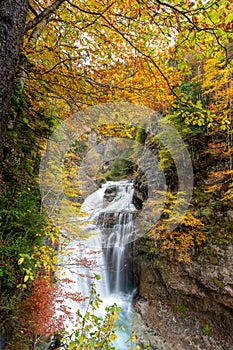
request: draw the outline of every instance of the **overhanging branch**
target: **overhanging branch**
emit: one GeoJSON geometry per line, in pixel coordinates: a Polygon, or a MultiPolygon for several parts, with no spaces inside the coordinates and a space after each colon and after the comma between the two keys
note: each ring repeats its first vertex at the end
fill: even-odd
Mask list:
{"type": "Polygon", "coordinates": [[[32,20],[26,24],[25,30],[27,31],[34,28],[35,27],[45,18],[49,16],[51,14],[57,9],[58,9],[61,4],[68,0],[56,0],[54,3],[49,6],[39,14],[32,20]]]}

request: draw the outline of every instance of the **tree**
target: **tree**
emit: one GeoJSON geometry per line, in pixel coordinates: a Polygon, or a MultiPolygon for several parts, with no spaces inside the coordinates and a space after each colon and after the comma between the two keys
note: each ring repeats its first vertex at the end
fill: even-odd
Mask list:
{"type": "Polygon", "coordinates": [[[12,89],[21,46],[23,40],[25,23],[29,4],[28,0],[21,0],[17,1],[11,0],[1,0],[0,3],[0,161],[2,161],[2,154],[5,138],[5,134],[9,121],[9,108],[11,100],[12,89]]]}
{"type": "MultiPolygon", "coordinates": [[[[188,53],[193,51],[193,47],[199,45],[212,36],[220,48],[224,48],[226,43],[220,38],[219,30],[227,42],[227,32],[229,32],[231,5],[229,1],[187,2],[181,3],[174,1],[169,3],[157,0],[153,4],[149,1],[112,2],[106,1],[96,3],[91,1],[84,5],[82,1],[74,0],[37,1],[31,0],[29,6],[28,18],[25,30],[24,45],[19,65],[18,77],[24,88],[26,80],[25,92],[29,95],[34,107],[35,117],[39,116],[43,107],[45,113],[51,113],[51,104],[56,115],[63,114],[63,119],[75,110],[92,104],[121,99],[148,104],[154,108],[161,108],[161,102],[167,101],[171,102],[173,96],[177,95],[175,88],[182,79],[179,72],[183,75],[186,62],[182,48],[188,53]],[[171,60],[177,59],[177,66],[172,67],[171,60]],[[226,21],[225,28],[220,22],[223,16],[226,21]]],[[[4,121],[3,134],[8,123],[4,121]]],[[[228,54],[227,60],[231,59],[228,54]]]]}
{"type": "Polygon", "coordinates": [[[32,294],[23,300],[21,304],[21,334],[23,334],[22,338],[27,340],[33,346],[33,350],[41,342],[43,345],[46,341],[50,342],[52,336],[57,332],[62,332],[64,329],[64,324],[66,320],[72,321],[71,311],[64,305],[64,301],[68,299],[76,303],[83,301],[82,296],[78,293],[65,292],[65,288],[62,283],[66,284],[66,289],[68,284],[73,282],[65,280],[61,283],[51,283],[50,276],[45,276],[41,275],[33,281],[32,294]]]}

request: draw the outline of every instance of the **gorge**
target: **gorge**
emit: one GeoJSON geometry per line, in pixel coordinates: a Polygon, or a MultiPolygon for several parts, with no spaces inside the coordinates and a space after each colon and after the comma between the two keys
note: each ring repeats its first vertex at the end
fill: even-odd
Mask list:
{"type": "MultiPolygon", "coordinates": [[[[146,345],[151,349],[177,350],[196,349],[209,350],[232,349],[232,338],[231,333],[233,321],[232,312],[232,247],[228,245],[226,249],[211,245],[212,250],[205,254],[197,255],[193,254],[190,262],[177,260],[176,257],[159,251],[154,252],[154,242],[146,236],[135,240],[137,229],[135,221],[137,210],[133,203],[139,204],[138,190],[134,191],[134,184],[131,180],[107,181],[96,191],[87,197],[82,206],[82,211],[89,214],[83,218],[83,232],[87,232],[90,237],[82,242],[85,247],[81,247],[81,258],[91,252],[95,251],[96,265],[90,269],[82,269],[81,276],[77,278],[77,270],[67,270],[66,276],[74,280],[76,289],[88,297],[92,283],[90,276],[100,276],[96,282],[97,291],[104,302],[99,311],[104,316],[104,307],[115,302],[121,309],[118,322],[123,326],[124,331],[119,327],[117,341],[113,344],[117,350],[125,350],[130,344],[126,342],[130,337],[130,329],[134,329],[138,337],[137,342],[142,350],[146,345]]],[[[74,253],[81,242],[71,242],[74,253]]]]}

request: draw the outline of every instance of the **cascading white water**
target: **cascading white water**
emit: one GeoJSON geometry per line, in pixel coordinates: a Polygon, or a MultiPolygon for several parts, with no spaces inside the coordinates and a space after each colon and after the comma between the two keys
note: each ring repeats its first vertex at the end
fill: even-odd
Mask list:
{"type": "MultiPolygon", "coordinates": [[[[127,330],[127,324],[131,307],[133,287],[132,279],[133,277],[133,263],[132,250],[135,231],[134,220],[136,209],[132,202],[133,198],[133,183],[127,180],[116,182],[107,181],[101,188],[87,197],[83,204],[81,210],[88,215],[79,219],[82,223],[82,233],[88,237],[86,240],[74,239],[70,242],[69,247],[73,253],[65,263],[65,277],[73,281],[70,287],[72,292],[81,292],[84,297],[88,297],[90,294],[91,285],[94,280],[90,277],[97,274],[101,276],[100,280],[96,281],[97,292],[103,301],[102,307],[103,311],[107,305],[111,305],[115,302],[121,308],[120,321],[127,330]],[[77,267],[78,262],[84,259],[90,260],[95,260],[95,266],[77,267]]],[[[122,332],[119,328],[120,335],[114,346],[120,350],[129,349],[125,341],[129,338],[129,334],[122,332]]],[[[81,307],[85,311],[85,305],[76,305],[72,302],[69,306],[73,311],[81,307]]],[[[72,328],[72,325],[67,326],[72,328]]]]}
{"type": "Polygon", "coordinates": [[[98,215],[97,226],[100,228],[104,254],[106,263],[106,270],[108,278],[109,288],[110,293],[119,293],[123,292],[128,293],[130,289],[129,285],[130,279],[130,274],[132,274],[132,260],[129,262],[129,257],[131,245],[130,244],[134,237],[135,228],[133,219],[135,214],[136,209],[132,203],[133,193],[133,184],[126,181],[120,181],[117,185],[110,182],[104,185],[105,190],[103,199],[103,206],[105,206],[98,215]]]}

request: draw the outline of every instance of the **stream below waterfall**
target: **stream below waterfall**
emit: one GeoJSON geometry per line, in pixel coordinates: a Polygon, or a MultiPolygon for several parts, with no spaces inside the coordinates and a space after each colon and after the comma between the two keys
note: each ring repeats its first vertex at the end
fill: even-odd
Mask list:
{"type": "MultiPolygon", "coordinates": [[[[124,180],[116,182],[110,181],[103,184],[101,188],[94,192],[86,198],[82,205],[81,210],[85,215],[77,219],[81,221],[82,233],[88,237],[82,240],[78,239],[71,240],[68,248],[72,253],[64,265],[64,276],[73,282],[66,287],[72,292],[81,292],[84,297],[89,297],[93,281],[92,277],[98,275],[96,283],[96,289],[102,301],[103,301],[98,312],[103,317],[105,308],[116,303],[121,310],[119,314],[118,324],[123,326],[124,332],[120,326],[117,331],[118,338],[113,345],[118,350],[125,350],[130,348],[127,342],[131,334],[130,329],[134,329],[132,322],[133,309],[132,304],[133,294],[135,290],[134,281],[134,263],[133,265],[135,233],[137,229],[135,225],[134,219],[136,215],[136,209],[133,203],[133,183],[129,180],[124,180]],[[95,260],[95,266],[77,267],[77,262],[83,259],[88,259],[95,260]]],[[[78,308],[85,312],[86,308],[86,303],[76,304],[72,301],[65,301],[74,314],[78,308]]],[[[73,325],[69,323],[66,328],[72,330],[73,325]]],[[[151,347],[151,349],[163,349],[159,347],[151,347]]]]}

